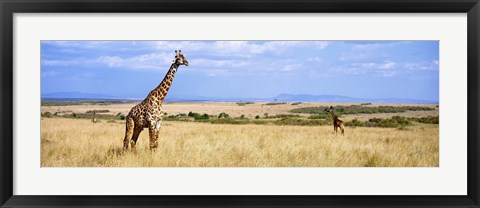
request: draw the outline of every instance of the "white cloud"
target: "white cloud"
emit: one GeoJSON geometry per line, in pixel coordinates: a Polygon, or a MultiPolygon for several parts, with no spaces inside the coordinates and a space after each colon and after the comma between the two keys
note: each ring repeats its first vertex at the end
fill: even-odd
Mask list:
{"type": "Polygon", "coordinates": [[[288,65],[284,65],[281,69],[281,71],[293,71],[301,68],[302,66],[302,64],[286,64],[288,65]]]}
{"type": "Polygon", "coordinates": [[[312,46],[318,49],[324,49],[331,43],[328,41],[214,41],[210,42],[200,41],[155,41],[155,48],[162,51],[168,51],[168,52],[180,49],[187,53],[190,52],[201,52],[204,54],[211,56],[228,56],[251,57],[258,54],[269,53],[273,53],[277,54],[288,51],[289,48],[300,46],[312,46]]]}
{"type": "Polygon", "coordinates": [[[108,67],[118,67],[124,65],[125,61],[125,60],[117,56],[102,56],[97,59],[97,60],[101,63],[108,65],[108,67]]]}
{"type": "Polygon", "coordinates": [[[393,68],[396,64],[395,62],[389,61],[385,61],[385,63],[379,65],[378,68],[381,69],[389,69],[393,68]]]}
{"type": "Polygon", "coordinates": [[[243,60],[221,60],[203,59],[191,59],[193,60],[189,60],[189,64],[196,66],[194,67],[207,68],[219,68],[217,67],[229,68],[233,67],[235,68],[240,67],[244,67],[250,65],[250,62],[243,60]]]}
{"type": "Polygon", "coordinates": [[[337,68],[337,71],[340,72],[347,74],[351,74],[355,75],[359,74],[374,73],[377,75],[386,77],[390,77],[394,76],[397,72],[395,71],[397,63],[396,63],[392,61],[385,61],[380,63],[376,62],[356,63],[348,64],[343,67],[337,68]]]}
{"type": "Polygon", "coordinates": [[[359,67],[367,69],[389,69],[393,68],[396,64],[395,62],[389,61],[385,61],[382,63],[371,62],[363,63],[354,63],[350,65],[354,66],[359,67]]]}
{"type": "Polygon", "coordinates": [[[41,61],[41,65],[46,66],[57,66],[66,67],[78,65],[84,65],[91,64],[93,60],[89,60],[83,57],[78,57],[80,58],[76,58],[64,60],[45,59],[42,59],[41,61]]]}
{"type": "Polygon", "coordinates": [[[398,63],[391,61],[386,61],[378,63],[379,62],[372,62],[358,63],[346,64],[345,66],[337,68],[336,71],[347,74],[361,74],[374,73],[379,76],[387,77],[391,77],[396,75],[401,72],[402,69],[409,71],[433,71],[438,70],[438,60],[434,60],[432,61],[421,62],[415,63],[398,63]]]}
{"type": "Polygon", "coordinates": [[[164,53],[149,53],[151,54],[146,54],[132,57],[128,58],[122,58],[118,56],[102,56],[95,60],[99,63],[104,64],[111,68],[117,68],[122,67],[120,68],[135,69],[145,69],[164,70],[165,67],[161,66],[167,64],[171,64],[173,59],[171,55],[164,53]]]}
{"type": "Polygon", "coordinates": [[[387,77],[392,77],[397,74],[397,72],[392,70],[388,71],[379,71],[376,73],[380,76],[387,77]]]}
{"type": "Polygon", "coordinates": [[[403,63],[403,67],[407,70],[414,71],[435,71],[439,69],[439,61],[437,60],[432,60],[434,61],[425,62],[407,63],[403,63]]]}

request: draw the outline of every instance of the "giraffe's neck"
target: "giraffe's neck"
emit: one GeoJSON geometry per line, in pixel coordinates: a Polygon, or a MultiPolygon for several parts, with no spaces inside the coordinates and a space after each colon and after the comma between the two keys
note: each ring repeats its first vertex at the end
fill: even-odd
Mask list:
{"type": "Polygon", "coordinates": [[[172,84],[177,70],[179,66],[180,65],[172,64],[161,83],[154,89],[150,92],[146,99],[147,100],[153,105],[161,105],[167,94],[172,84]]]}
{"type": "Polygon", "coordinates": [[[331,114],[334,119],[338,118],[337,117],[333,111],[331,111],[331,114]]]}

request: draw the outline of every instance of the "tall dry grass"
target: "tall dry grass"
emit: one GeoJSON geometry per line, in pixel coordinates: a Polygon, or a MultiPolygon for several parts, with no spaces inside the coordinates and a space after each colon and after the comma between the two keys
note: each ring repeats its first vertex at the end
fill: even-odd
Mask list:
{"type": "Polygon", "coordinates": [[[125,125],[121,122],[111,123],[104,121],[100,123],[92,123],[88,120],[78,119],[52,118],[42,118],[41,144],[41,167],[209,167],[419,167],[437,167],[439,163],[439,132],[438,125],[424,125],[412,127],[404,130],[389,128],[346,128],[345,136],[335,135],[332,127],[321,126],[317,127],[293,126],[245,125],[226,125],[186,122],[164,122],[160,133],[159,146],[157,152],[151,152],[148,147],[148,129],[142,132],[139,139],[136,153],[121,151],[125,125]]]}

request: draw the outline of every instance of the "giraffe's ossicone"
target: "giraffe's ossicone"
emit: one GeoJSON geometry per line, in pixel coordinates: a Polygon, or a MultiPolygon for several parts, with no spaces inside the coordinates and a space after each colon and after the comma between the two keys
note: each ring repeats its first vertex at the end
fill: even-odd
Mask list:
{"type": "Polygon", "coordinates": [[[158,138],[163,115],[162,106],[163,101],[166,96],[175,76],[177,70],[180,65],[188,66],[189,65],[187,60],[180,50],[175,52],[175,58],[161,83],[156,88],[151,91],[143,101],[132,108],[126,118],[126,128],[125,137],[123,143],[124,150],[127,150],[131,146],[132,150],[135,150],[136,143],[139,135],[145,127],[149,129],[150,150],[155,150],[158,146],[158,138]]]}

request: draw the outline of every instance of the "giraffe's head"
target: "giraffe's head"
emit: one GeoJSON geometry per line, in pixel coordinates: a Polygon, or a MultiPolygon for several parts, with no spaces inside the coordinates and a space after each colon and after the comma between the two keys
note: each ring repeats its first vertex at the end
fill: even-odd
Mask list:
{"type": "Polygon", "coordinates": [[[330,108],[326,108],[325,107],[324,112],[330,112],[334,110],[333,106],[328,107],[330,108]]]}
{"type": "Polygon", "coordinates": [[[175,56],[175,60],[174,58],[173,63],[176,63],[174,64],[181,66],[179,65],[183,65],[188,66],[189,64],[187,60],[181,51],[182,50],[175,50],[176,55],[175,56]]]}

